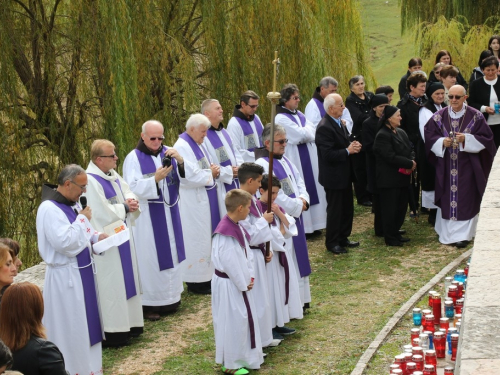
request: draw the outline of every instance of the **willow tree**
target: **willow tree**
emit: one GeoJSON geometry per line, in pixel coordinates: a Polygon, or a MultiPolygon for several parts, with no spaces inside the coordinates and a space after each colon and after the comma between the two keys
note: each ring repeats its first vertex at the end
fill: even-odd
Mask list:
{"type": "Polygon", "coordinates": [[[306,0],[280,1],[249,0],[245,2],[205,0],[99,0],[2,0],[0,4],[0,117],[1,125],[0,178],[0,235],[22,239],[26,264],[31,264],[37,259],[34,218],[43,182],[53,182],[62,165],[69,163],[87,165],[90,142],[103,136],[115,142],[121,160],[134,147],[140,133],[140,124],[151,117],[162,121],[166,127],[168,143],[175,141],[190,113],[199,111],[201,99],[213,96],[221,101],[228,117],[241,92],[251,88],[263,97],[262,118],[269,120],[269,104],[264,97],[271,88],[273,51],[278,49],[281,61],[279,86],[289,82],[298,84],[305,99],[309,98],[320,77],[333,74],[342,83],[340,92],[347,93],[346,79],[359,72],[374,82],[366,61],[360,19],[356,0],[306,0]]]}

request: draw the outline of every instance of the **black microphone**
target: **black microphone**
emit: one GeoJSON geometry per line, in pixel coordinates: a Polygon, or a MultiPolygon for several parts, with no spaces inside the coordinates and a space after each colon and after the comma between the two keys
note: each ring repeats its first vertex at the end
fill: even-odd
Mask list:
{"type": "Polygon", "coordinates": [[[85,196],[81,196],[80,199],[80,203],[82,207],[82,210],[86,208],[87,206],[87,198],[85,196]]]}

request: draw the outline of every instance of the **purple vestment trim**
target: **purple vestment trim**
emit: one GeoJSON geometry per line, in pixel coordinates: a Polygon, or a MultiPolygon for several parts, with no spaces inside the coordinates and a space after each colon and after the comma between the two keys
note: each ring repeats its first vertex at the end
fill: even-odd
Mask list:
{"type": "MultiPolygon", "coordinates": [[[[235,117],[242,129],[245,137],[255,134],[250,124],[250,122],[243,119],[239,117],[235,117]]],[[[259,117],[256,115],[254,115],[254,123],[257,134],[256,133],[259,144],[255,146],[259,147],[263,147],[262,138],[263,126],[261,122],[259,117]]],[[[253,147],[246,149],[249,151],[255,151],[253,150],[257,147],[253,147]]]]}
{"type": "MultiPolygon", "coordinates": [[[[220,213],[218,203],[218,197],[217,190],[215,184],[212,186],[205,187],[209,201],[210,208],[211,220],[212,232],[214,232],[220,220],[220,213]]],[[[208,151],[206,157],[198,144],[184,131],[179,137],[188,143],[192,150],[198,162],[199,161],[204,158],[208,158],[208,151]]]]}
{"type": "MultiPolygon", "coordinates": [[[[307,190],[310,196],[310,206],[314,205],[319,204],[319,199],[312,167],[312,164],[308,148],[307,143],[303,143],[297,145],[299,153],[301,166],[302,166],[302,172],[304,177],[304,181],[307,190]]],[[[304,115],[299,111],[296,112],[300,120],[299,124],[296,119],[292,114],[288,113],[281,113],[300,126],[305,127],[306,119],[304,115]]]]}
{"type": "MultiPolygon", "coordinates": [[[[126,294],[127,300],[137,295],[136,287],[134,277],[132,258],[130,245],[130,241],[126,241],[126,242],[118,246],[121,262],[126,294]]],[[[90,175],[100,183],[103,188],[105,195],[106,199],[110,199],[116,196],[116,192],[111,183],[111,181],[107,180],[96,174],[90,173],[86,173],[90,175]]],[[[121,191],[121,187],[118,178],[116,181],[121,191]]],[[[122,198],[125,200],[125,197],[122,198]]]]}
{"type": "Polygon", "coordinates": [[[315,98],[313,98],[320,112],[321,117],[325,117],[324,116],[326,113],[323,102],[315,98]]]}
{"type": "MultiPolygon", "coordinates": [[[[302,219],[302,215],[296,219],[296,224],[298,231],[298,235],[293,237],[293,242],[299,270],[301,277],[308,276],[311,272],[311,268],[308,253],[307,243],[305,235],[304,225],[302,219]]],[[[284,168],[282,164],[278,162],[273,164],[274,166],[273,174],[281,181],[288,178],[288,175],[284,168]]],[[[284,155],[283,158],[288,165],[292,174],[293,174],[293,169],[288,159],[284,155]]],[[[293,192],[288,195],[291,198],[296,198],[296,194],[293,192]]],[[[263,159],[269,162],[269,157],[263,157],[263,159]]]]}
{"type": "MultiPolygon", "coordinates": [[[[211,126],[207,132],[207,137],[215,150],[222,149],[224,153],[228,154],[228,151],[219,137],[216,130],[211,126]]],[[[220,131],[223,135],[226,140],[226,142],[230,145],[231,151],[235,160],[236,160],[236,157],[232,143],[229,135],[225,129],[221,129],[220,131]]],[[[239,184],[234,177],[231,184],[224,183],[226,192],[234,189],[239,188],[239,184]]],[[[221,166],[232,166],[231,160],[228,155],[226,160],[222,162],[219,161],[221,166]]]]}
{"type": "MultiPolygon", "coordinates": [[[[158,199],[148,200],[148,204],[155,243],[159,267],[159,271],[174,268],[172,256],[172,251],[170,243],[170,235],[168,231],[163,192],[160,189],[160,195],[158,199]]],[[[169,207],[172,220],[172,224],[176,246],[178,261],[180,264],[186,258],[182,228],[178,204],[174,204],[173,206],[169,207]]],[[[172,203],[176,202],[178,197],[179,191],[178,191],[180,182],[176,171],[177,167],[176,159],[172,158],[172,170],[165,179],[169,193],[169,197],[172,203]]],[[[136,149],[135,151],[141,168],[142,175],[154,174],[157,168],[151,155],[148,155],[136,149]]],[[[164,157],[167,147],[163,146],[160,156],[161,160],[164,157]]]]}
{"type": "MultiPolygon", "coordinates": [[[[91,347],[103,340],[103,333],[99,311],[96,289],[91,257],[89,248],[86,247],[76,256],[82,283],[88,330],[91,347]]],[[[70,206],[51,200],[52,203],[64,212],[70,223],[73,223],[77,217],[77,213],[70,206]]]]}

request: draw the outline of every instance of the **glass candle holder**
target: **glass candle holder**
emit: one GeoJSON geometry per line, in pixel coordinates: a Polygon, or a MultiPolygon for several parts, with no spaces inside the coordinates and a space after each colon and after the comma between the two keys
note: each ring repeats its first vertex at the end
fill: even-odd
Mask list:
{"type": "Polygon", "coordinates": [[[424,365],[423,375],[434,375],[436,374],[436,370],[434,366],[432,365],[426,365],[428,364],[424,365]]]}
{"type": "Polygon", "coordinates": [[[423,369],[424,363],[423,356],[419,354],[415,354],[414,356],[413,354],[413,361],[416,365],[416,370],[418,371],[422,371],[423,369]]]}
{"type": "Polygon", "coordinates": [[[400,355],[396,355],[394,358],[394,364],[399,365],[400,368],[403,372],[404,374],[406,371],[406,365],[405,356],[401,354],[400,355]]]}
{"type": "Polygon", "coordinates": [[[413,328],[410,330],[411,334],[411,340],[415,339],[415,338],[419,339],[418,338],[420,334],[420,329],[418,328],[413,328]]]}
{"type": "Polygon", "coordinates": [[[453,300],[449,301],[445,301],[445,317],[451,319],[453,319],[455,311],[454,308],[453,300]]]}
{"type": "Polygon", "coordinates": [[[399,369],[395,369],[393,370],[392,370],[391,374],[396,375],[403,375],[406,374],[402,371],[404,370],[399,369]]]}
{"type": "Polygon", "coordinates": [[[444,317],[440,319],[440,328],[442,328],[446,330],[446,333],[449,327],[449,319],[446,317],[444,317]]]}
{"type": "Polygon", "coordinates": [[[453,277],[452,277],[448,276],[450,277],[445,277],[444,282],[445,291],[445,295],[449,294],[448,293],[448,289],[451,284],[453,280],[453,277]]]}
{"type": "Polygon", "coordinates": [[[448,296],[448,297],[452,298],[453,302],[453,306],[454,305],[456,304],[456,300],[459,298],[458,293],[458,286],[456,285],[452,285],[449,287],[448,296]]]}
{"type": "Polygon", "coordinates": [[[412,345],[404,345],[403,348],[404,353],[411,353],[412,351],[412,345]]]}
{"type": "Polygon", "coordinates": [[[433,332],[435,331],[434,322],[434,315],[432,314],[427,314],[429,315],[425,315],[424,319],[423,326],[424,331],[428,331],[433,332]]]}
{"type": "Polygon", "coordinates": [[[436,351],[434,350],[429,350],[425,352],[424,359],[425,364],[429,365],[433,365],[435,369],[437,365],[437,360],[436,351]]]}
{"type": "Polygon", "coordinates": [[[459,335],[455,333],[451,335],[451,346],[452,348],[451,361],[456,361],[457,350],[458,348],[459,335]]]}
{"type": "Polygon", "coordinates": [[[432,301],[432,311],[433,311],[432,315],[434,315],[434,324],[437,325],[439,324],[439,321],[441,317],[441,298],[440,294],[436,293],[432,295],[431,303],[432,301]]]}
{"type": "Polygon", "coordinates": [[[393,374],[393,370],[398,369],[400,369],[400,366],[397,364],[391,364],[389,367],[389,374],[393,374]]]}
{"type": "Polygon", "coordinates": [[[428,306],[429,306],[431,310],[432,308],[432,299],[433,295],[437,293],[436,291],[432,290],[428,292],[428,306]]]}
{"type": "Polygon", "coordinates": [[[428,349],[434,349],[433,345],[433,341],[434,333],[429,331],[424,331],[428,336],[428,340],[429,346],[428,344],[428,349]]]}
{"type": "Polygon", "coordinates": [[[419,346],[417,347],[413,347],[412,350],[412,354],[415,355],[421,355],[423,358],[424,351],[423,353],[423,348],[419,346]]]}
{"type": "Polygon", "coordinates": [[[464,298],[461,298],[457,299],[455,307],[455,314],[462,314],[462,311],[464,303],[464,298]]]}
{"type": "Polygon", "coordinates": [[[448,347],[448,354],[450,355],[452,354],[451,339],[451,335],[457,333],[457,329],[454,327],[450,327],[448,330],[447,338],[446,339],[448,347]]]}
{"type": "Polygon", "coordinates": [[[413,362],[408,362],[407,365],[406,369],[407,371],[407,375],[413,375],[416,370],[416,364],[413,362]]]}
{"type": "Polygon", "coordinates": [[[446,342],[445,335],[441,332],[436,332],[434,336],[434,346],[436,353],[436,357],[440,359],[445,358],[446,350],[446,342]]]}
{"type": "Polygon", "coordinates": [[[422,312],[420,308],[414,308],[413,311],[413,324],[416,326],[420,326],[422,323],[422,312]]]}
{"type": "Polygon", "coordinates": [[[454,373],[454,368],[450,366],[448,366],[444,368],[444,375],[453,375],[454,373]]]}

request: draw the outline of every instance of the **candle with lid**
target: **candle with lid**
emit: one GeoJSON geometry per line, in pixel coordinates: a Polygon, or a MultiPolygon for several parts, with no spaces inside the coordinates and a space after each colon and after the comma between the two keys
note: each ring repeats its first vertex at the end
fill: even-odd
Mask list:
{"type": "Polygon", "coordinates": [[[457,351],[458,347],[459,335],[455,333],[454,332],[451,336],[451,344],[452,348],[451,361],[455,361],[456,359],[457,351]]]}
{"type": "Polygon", "coordinates": [[[403,348],[404,353],[411,353],[412,351],[412,345],[404,345],[403,348]]]}
{"type": "Polygon", "coordinates": [[[429,349],[429,338],[428,331],[425,331],[421,333],[419,337],[420,343],[420,345],[419,345],[424,351],[429,349]]]}
{"type": "Polygon", "coordinates": [[[424,363],[423,356],[419,354],[415,354],[414,356],[413,354],[413,361],[416,365],[416,370],[418,371],[422,371],[424,363]]]}
{"type": "Polygon", "coordinates": [[[420,308],[414,308],[413,311],[413,324],[416,326],[420,326],[422,323],[422,312],[420,308]]]}
{"type": "Polygon", "coordinates": [[[407,365],[406,369],[407,371],[407,375],[413,375],[416,370],[416,364],[413,362],[408,362],[407,365]]]}
{"type": "Polygon", "coordinates": [[[428,349],[434,349],[433,344],[433,339],[434,333],[429,331],[424,331],[428,336],[428,343],[429,341],[428,349]]]}
{"type": "Polygon", "coordinates": [[[429,350],[425,352],[424,358],[425,364],[429,365],[433,365],[436,369],[437,363],[436,351],[434,350],[429,350]]]}
{"type": "Polygon", "coordinates": [[[394,364],[399,365],[399,366],[403,373],[407,372],[406,371],[406,365],[405,356],[401,354],[400,355],[396,355],[394,358],[394,364]]]}
{"type": "Polygon", "coordinates": [[[455,314],[462,314],[462,311],[464,303],[464,298],[461,298],[457,299],[455,307],[455,314]]]}
{"type": "Polygon", "coordinates": [[[391,364],[389,367],[389,373],[392,374],[392,371],[395,369],[400,369],[400,366],[397,364],[391,364]]]}
{"type": "Polygon", "coordinates": [[[454,327],[450,327],[448,330],[447,336],[446,341],[447,339],[448,349],[448,354],[452,355],[451,339],[451,335],[457,333],[457,329],[454,327]]]}
{"type": "Polygon", "coordinates": [[[453,300],[449,301],[445,301],[445,317],[451,319],[454,317],[454,307],[453,300]]]}
{"type": "Polygon", "coordinates": [[[399,369],[396,369],[392,370],[390,374],[404,375],[405,373],[404,374],[403,370],[399,369]]]}
{"type": "Polygon", "coordinates": [[[449,286],[448,297],[452,298],[453,302],[453,306],[454,305],[456,304],[456,300],[459,298],[458,293],[458,286],[454,285],[449,286]]]}
{"type": "Polygon", "coordinates": [[[436,291],[432,290],[428,292],[428,306],[429,306],[431,310],[433,305],[432,302],[433,295],[437,293],[436,291]]]}
{"type": "Polygon", "coordinates": [[[446,333],[449,327],[449,319],[445,317],[444,317],[440,319],[440,328],[442,328],[446,330],[446,333]]]}
{"type": "Polygon", "coordinates": [[[448,289],[451,284],[453,280],[453,277],[452,277],[448,276],[450,277],[445,277],[444,282],[445,291],[445,295],[449,294],[448,293],[448,289]]]}
{"type": "Polygon", "coordinates": [[[429,315],[425,315],[424,319],[423,326],[424,331],[428,331],[433,332],[435,331],[434,324],[434,315],[432,314],[427,314],[429,315]]]}
{"type": "Polygon", "coordinates": [[[456,323],[461,319],[462,315],[463,314],[455,314],[454,319],[454,325],[456,328],[456,323]]]}
{"type": "Polygon", "coordinates": [[[423,375],[434,375],[436,374],[436,370],[434,366],[432,365],[427,365],[427,364],[424,366],[423,375]]]}
{"type": "Polygon", "coordinates": [[[440,358],[445,358],[446,350],[446,343],[445,334],[442,332],[436,332],[434,336],[434,345],[436,353],[436,357],[442,359],[440,358]]]}
{"type": "Polygon", "coordinates": [[[454,373],[454,368],[450,366],[448,366],[444,368],[444,375],[453,375],[454,373]]]}
{"type": "Polygon", "coordinates": [[[432,295],[432,307],[434,318],[434,324],[439,324],[439,320],[441,317],[441,295],[438,293],[436,293],[432,295]]]}
{"type": "Polygon", "coordinates": [[[421,355],[423,358],[423,348],[419,346],[417,347],[413,347],[412,350],[412,354],[415,355],[421,355]]]}

